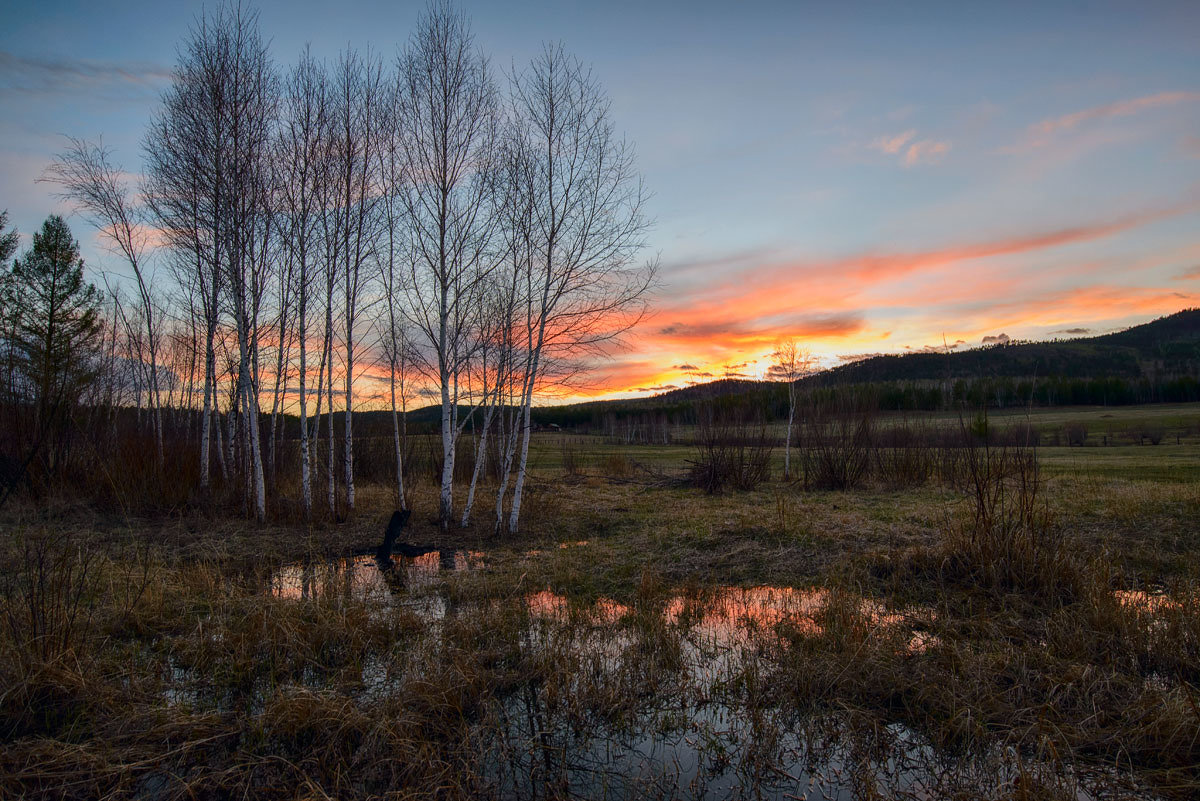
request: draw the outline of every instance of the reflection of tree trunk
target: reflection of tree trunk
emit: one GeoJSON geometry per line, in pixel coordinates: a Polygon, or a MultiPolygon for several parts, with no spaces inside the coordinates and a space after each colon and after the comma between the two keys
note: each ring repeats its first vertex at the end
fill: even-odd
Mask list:
{"type": "MultiPolygon", "coordinates": [[[[555,772],[550,734],[547,730],[547,723],[538,700],[537,692],[532,684],[526,684],[526,699],[527,717],[530,729],[531,740],[535,741],[538,745],[545,769],[545,775],[541,783],[543,786],[550,783],[554,779],[555,772]]],[[[531,781],[533,778],[533,765],[531,765],[531,781]]]]}
{"type": "Polygon", "coordinates": [[[348,514],[353,512],[355,504],[355,491],[353,469],[352,389],[353,375],[353,346],[351,326],[352,322],[348,320],[346,352],[345,400],[344,419],[344,459],[346,506],[348,514]]]}

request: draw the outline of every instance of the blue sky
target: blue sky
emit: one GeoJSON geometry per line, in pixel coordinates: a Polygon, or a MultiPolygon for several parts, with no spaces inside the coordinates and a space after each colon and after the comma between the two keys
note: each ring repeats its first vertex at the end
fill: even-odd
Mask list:
{"type": "MultiPolygon", "coordinates": [[[[1102,331],[1200,303],[1200,3],[672,3],[466,2],[480,44],[500,70],[528,61],[544,41],[560,41],[593,68],[611,95],[614,122],[636,145],[656,224],[649,241],[663,263],[663,285],[655,312],[619,356],[620,373],[596,381],[608,391],[639,392],[727,374],[760,375],[776,338],[797,336],[828,364],[840,356],[953,343],[979,344],[984,336],[1043,337],[1069,330],[1102,331]]],[[[175,60],[176,48],[201,5],[168,2],[107,4],[42,2],[9,11],[0,38],[0,204],[25,235],[60,206],[46,185],[34,183],[67,134],[104,140],[128,169],[137,171],[142,133],[175,60]]],[[[288,65],[308,41],[318,56],[332,57],[348,44],[394,54],[424,3],[257,3],[277,63],[288,65]]],[[[118,268],[80,221],[72,222],[94,269],[118,268]]]]}

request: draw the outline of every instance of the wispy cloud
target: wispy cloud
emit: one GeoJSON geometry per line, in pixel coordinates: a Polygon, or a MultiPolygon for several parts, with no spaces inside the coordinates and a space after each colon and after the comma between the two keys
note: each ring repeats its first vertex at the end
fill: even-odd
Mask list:
{"type": "Polygon", "coordinates": [[[1148,110],[1185,103],[1200,101],[1200,92],[1190,91],[1170,91],[1117,101],[1080,110],[1056,117],[1044,119],[1030,126],[1021,142],[1001,149],[1001,152],[1012,153],[1024,152],[1049,145],[1057,136],[1074,130],[1092,121],[1132,116],[1148,110]]]}
{"type": "Polygon", "coordinates": [[[172,76],[170,67],[148,62],[121,62],[55,57],[24,56],[0,50],[0,93],[38,95],[100,92],[106,99],[156,90],[172,76]]]}
{"type": "MultiPolygon", "coordinates": [[[[854,311],[819,314],[790,314],[753,318],[749,314],[743,319],[728,317],[717,319],[700,317],[681,308],[675,311],[693,318],[677,320],[650,334],[661,343],[673,346],[719,344],[724,348],[766,348],[782,335],[804,338],[812,337],[827,338],[845,337],[862,331],[865,325],[861,315],[854,311]]],[[[734,369],[745,367],[748,362],[726,366],[734,369]]],[[[697,367],[690,364],[679,367],[697,367]]]]}
{"type": "Polygon", "coordinates": [[[913,129],[893,136],[883,136],[876,139],[870,143],[869,148],[877,150],[888,155],[894,155],[899,153],[904,147],[908,143],[915,138],[917,131],[913,129]]]}
{"type": "Polygon", "coordinates": [[[937,141],[927,139],[912,143],[905,152],[904,161],[905,166],[912,166],[923,163],[931,163],[938,160],[951,149],[951,143],[947,141],[937,141]]]}
{"type": "Polygon", "coordinates": [[[898,134],[881,136],[872,141],[867,147],[889,156],[901,155],[901,162],[904,166],[909,167],[924,163],[931,163],[936,161],[951,149],[951,142],[931,139],[917,140],[917,129],[911,129],[898,134]]]}

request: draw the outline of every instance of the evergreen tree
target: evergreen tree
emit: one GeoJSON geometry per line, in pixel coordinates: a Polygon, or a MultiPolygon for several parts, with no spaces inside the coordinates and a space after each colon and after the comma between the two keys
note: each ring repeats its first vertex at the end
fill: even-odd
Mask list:
{"type": "Polygon", "coordinates": [[[63,413],[95,376],[93,350],[100,333],[99,293],[93,285],[84,281],[79,248],[64,220],[55,214],[45,221],[40,232],[33,233],[33,245],[13,264],[9,279],[14,318],[13,335],[24,399],[34,405],[37,429],[43,433],[60,422],[63,413]]]}
{"type": "Polygon", "coordinates": [[[6,264],[8,260],[16,250],[19,239],[18,232],[15,230],[3,233],[8,223],[8,211],[0,212],[0,265],[6,264]]]}

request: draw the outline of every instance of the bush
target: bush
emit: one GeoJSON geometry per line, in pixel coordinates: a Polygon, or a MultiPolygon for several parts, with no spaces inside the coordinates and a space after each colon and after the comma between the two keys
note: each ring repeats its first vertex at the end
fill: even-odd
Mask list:
{"type": "Polygon", "coordinates": [[[606,455],[601,464],[601,469],[604,476],[611,478],[626,478],[633,474],[634,468],[634,464],[628,455],[622,451],[613,451],[606,455]]]}
{"type": "Polygon", "coordinates": [[[1079,599],[1088,590],[1084,569],[1067,546],[1053,522],[1047,503],[1040,499],[1041,479],[1036,452],[1032,447],[973,445],[963,449],[961,484],[966,487],[971,513],[963,520],[947,527],[942,575],[967,585],[1003,592],[1017,592],[1055,603],[1069,603],[1079,599]]]}
{"type": "Polygon", "coordinates": [[[1078,421],[1072,421],[1065,424],[1064,430],[1068,446],[1082,446],[1086,443],[1088,436],[1088,429],[1085,423],[1078,421]]]}
{"type": "Polygon", "coordinates": [[[770,460],[774,445],[761,413],[737,407],[718,409],[711,403],[698,409],[698,423],[695,444],[697,458],[691,464],[689,475],[690,483],[710,494],[721,493],[726,487],[744,491],[753,489],[770,478],[770,460]]]}
{"type": "Polygon", "coordinates": [[[934,473],[936,465],[935,452],[930,443],[934,434],[927,425],[906,420],[902,424],[878,431],[872,449],[873,454],[872,467],[880,482],[887,486],[896,488],[920,486],[930,480],[934,473]]]}
{"type": "Polygon", "coordinates": [[[1139,432],[1139,441],[1142,442],[1149,440],[1151,444],[1156,446],[1161,443],[1165,435],[1165,429],[1162,425],[1148,424],[1142,427],[1139,432]]]}
{"type": "Polygon", "coordinates": [[[875,409],[874,398],[862,394],[839,393],[827,398],[812,397],[806,411],[802,443],[805,484],[819,488],[843,490],[858,486],[867,475],[871,465],[871,453],[874,429],[873,416],[875,409]]]}

